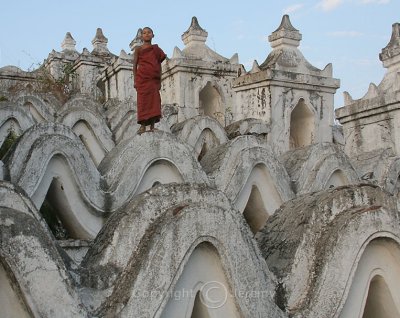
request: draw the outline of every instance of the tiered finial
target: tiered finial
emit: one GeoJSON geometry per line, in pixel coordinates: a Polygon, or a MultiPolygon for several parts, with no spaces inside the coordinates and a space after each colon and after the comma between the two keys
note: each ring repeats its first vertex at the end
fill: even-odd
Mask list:
{"type": "Polygon", "coordinates": [[[75,47],[76,43],[76,42],[72,36],[70,32],[67,32],[65,37],[61,45],[63,51],[76,51],[75,47]]]}
{"type": "Polygon", "coordinates": [[[392,26],[392,33],[391,38],[389,42],[386,47],[382,49],[382,51],[379,55],[380,60],[383,62],[383,66],[386,68],[397,65],[400,66],[400,23],[394,23],[392,26]]]}
{"type": "Polygon", "coordinates": [[[143,44],[142,35],[142,28],[139,28],[135,37],[131,42],[129,45],[130,48],[132,52],[136,49],[135,48],[143,44]]]}
{"type": "Polygon", "coordinates": [[[197,42],[201,42],[205,43],[208,35],[208,32],[202,28],[200,26],[196,17],[192,17],[191,24],[187,31],[184,32],[181,37],[185,45],[187,45],[191,42],[193,41],[197,42]]]}
{"type": "Polygon", "coordinates": [[[293,27],[291,23],[288,15],[283,15],[281,23],[279,26],[268,38],[268,39],[271,44],[272,48],[280,46],[284,44],[291,46],[298,47],[302,38],[302,36],[298,30],[293,27]]]}
{"type": "Polygon", "coordinates": [[[107,47],[108,40],[104,35],[101,28],[97,28],[96,34],[92,42],[93,48],[94,46],[92,53],[99,54],[108,54],[110,53],[107,47]]]}

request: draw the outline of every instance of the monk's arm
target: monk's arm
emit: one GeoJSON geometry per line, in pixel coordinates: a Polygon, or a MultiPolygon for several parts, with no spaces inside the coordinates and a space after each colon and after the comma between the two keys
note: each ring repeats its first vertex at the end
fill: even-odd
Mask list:
{"type": "Polygon", "coordinates": [[[166,58],[167,60],[167,55],[162,51],[164,50],[161,50],[160,60],[161,64],[166,58]]]}
{"type": "Polygon", "coordinates": [[[136,75],[137,70],[137,66],[138,58],[140,47],[136,48],[134,52],[133,63],[133,75],[136,75]]]}

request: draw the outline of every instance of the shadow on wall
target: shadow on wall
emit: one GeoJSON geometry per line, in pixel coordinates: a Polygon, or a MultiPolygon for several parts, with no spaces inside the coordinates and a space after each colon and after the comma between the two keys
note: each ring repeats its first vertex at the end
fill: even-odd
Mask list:
{"type": "Polygon", "coordinates": [[[346,302],[342,311],[340,317],[353,317],[372,318],[389,318],[400,317],[400,270],[399,266],[400,262],[400,246],[394,240],[385,238],[377,238],[369,243],[362,255],[358,264],[346,302]]]}

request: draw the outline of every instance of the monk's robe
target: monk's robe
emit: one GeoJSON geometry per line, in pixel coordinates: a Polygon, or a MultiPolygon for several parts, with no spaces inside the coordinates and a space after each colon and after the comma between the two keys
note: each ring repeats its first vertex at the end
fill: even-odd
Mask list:
{"type": "Polygon", "coordinates": [[[161,87],[161,63],[166,57],[165,53],[156,44],[149,47],[139,49],[137,64],[137,69],[134,81],[137,92],[137,123],[144,125],[149,125],[159,121],[161,117],[161,100],[159,91],[161,87]]]}

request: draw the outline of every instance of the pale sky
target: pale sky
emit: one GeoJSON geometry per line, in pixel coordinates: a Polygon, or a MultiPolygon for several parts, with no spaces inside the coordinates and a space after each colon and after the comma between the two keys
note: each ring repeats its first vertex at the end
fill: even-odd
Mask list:
{"type": "Polygon", "coordinates": [[[85,47],[92,51],[92,41],[97,27],[101,27],[108,40],[108,46],[111,52],[118,55],[122,49],[130,53],[129,44],[140,27],[149,26],[153,28],[155,35],[153,43],[157,43],[171,58],[174,47],[185,48],[181,38],[182,33],[188,29],[192,16],[197,16],[199,23],[208,33],[207,45],[218,53],[228,58],[238,52],[240,62],[249,70],[255,59],[260,65],[272,50],[267,38],[279,25],[283,14],[288,14],[293,25],[302,35],[300,49],[307,60],[316,67],[323,68],[329,63],[333,63],[333,76],[341,80],[341,86],[335,96],[335,107],[343,106],[343,91],[348,91],[354,99],[360,98],[367,92],[370,81],[379,84],[386,71],[379,60],[379,54],[389,41],[393,23],[400,22],[400,0],[327,0],[319,1],[233,0],[229,1],[209,0],[148,1],[100,0],[93,1],[85,0],[52,1],[48,0],[1,0],[0,39],[0,67],[11,65],[17,66],[25,70],[34,69],[45,59],[52,50],[61,51],[61,44],[67,31],[71,33],[77,43],[76,47],[79,53],[85,47]]]}

